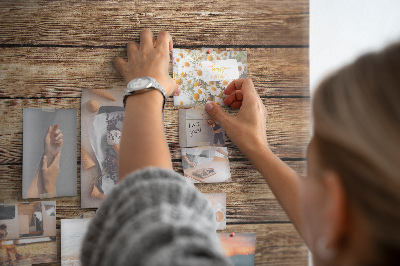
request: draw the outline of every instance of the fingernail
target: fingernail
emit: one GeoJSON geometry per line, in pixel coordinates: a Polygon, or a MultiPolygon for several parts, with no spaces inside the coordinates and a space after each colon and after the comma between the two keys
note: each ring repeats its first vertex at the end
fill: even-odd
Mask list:
{"type": "Polygon", "coordinates": [[[43,156],[44,159],[47,159],[47,156],[43,156]]]}
{"type": "Polygon", "coordinates": [[[210,102],[208,102],[205,107],[207,111],[211,111],[213,108],[214,107],[212,103],[210,102]]]}
{"type": "Polygon", "coordinates": [[[178,85],[177,95],[178,93],[179,95],[182,91],[181,87],[178,85]]]}

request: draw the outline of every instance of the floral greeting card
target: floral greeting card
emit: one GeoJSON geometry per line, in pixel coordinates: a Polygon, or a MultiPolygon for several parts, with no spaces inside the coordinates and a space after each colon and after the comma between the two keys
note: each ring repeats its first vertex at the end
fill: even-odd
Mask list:
{"type": "Polygon", "coordinates": [[[194,50],[178,49],[173,49],[173,75],[177,83],[182,88],[182,92],[178,96],[174,96],[174,106],[184,106],[203,105],[210,101],[216,102],[218,104],[223,105],[223,99],[224,91],[228,84],[235,79],[246,77],[247,71],[247,51],[241,51],[216,50],[208,49],[194,50]]]}

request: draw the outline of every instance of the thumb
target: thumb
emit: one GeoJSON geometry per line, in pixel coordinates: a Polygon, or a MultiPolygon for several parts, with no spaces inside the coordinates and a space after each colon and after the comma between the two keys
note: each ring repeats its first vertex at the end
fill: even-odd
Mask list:
{"type": "Polygon", "coordinates": [[[230,115],[223,110],[222,107],[213,102],[208,102],[205,107],[206,111],[215,119],[222,125],[222,127],[226,129],[226,123],[231,120],[231,115],[230,115]]]}

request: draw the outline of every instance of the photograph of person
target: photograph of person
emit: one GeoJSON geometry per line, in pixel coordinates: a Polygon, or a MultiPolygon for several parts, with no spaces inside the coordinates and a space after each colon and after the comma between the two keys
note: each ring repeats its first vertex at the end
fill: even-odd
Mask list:
{"type": "Polygon", "coordinates": [[[218,122],[203,110],[195,109],[179,109],[179,143],[180,147],[195,147],[208,146],[221,147],[225,145],[225,131],[219,122],[218,122]]]}
{"type": "Polygon", "coordinates": [[[182,154],[182,163],[185,176],[195,183],[210,183],[227,182],[231,182],[231,178],[230,171],[227,148],[225,147],[197,147],[193,148],[182,148],[181,152],[182,154]]]}
{"type": "Polygon", "coordinates": [[[77,123],[77,113],[76,109],[70,109],[47,111],[41,109],[25,108],[24,110],[23,161],[23,198],[34,198],[72,196],[76,196],[77,192],[77,187],[76,183],[77,177],[76,171],[77,167],[76,157],[77,123]]]}
{"type": "Polygon", "coordinates": [[[214,135],[213,147],[214,146],[222,146],[225,144],[224,137],[224,133],[221,126],[219,122],[218,122],[210,116],[208,115],[201,114],[204,122],[207,125],[211,128],[211,136],[214,135]],[[205,118],[204,116],[206,116],[206,120],[205,118]],[[216,144],[220,143],[219,144],[219,145],[216,144]]]}
{"type": "Polygon", "coordinates": [[[0,252],[0,265],[29,265],[43,263],[51,263],[57,261],[56,222],[56,208],[55,201],[35,201],[33,202],[23,202],[12,204],[0,204],[0,248],[2,252],[0,252]]]}

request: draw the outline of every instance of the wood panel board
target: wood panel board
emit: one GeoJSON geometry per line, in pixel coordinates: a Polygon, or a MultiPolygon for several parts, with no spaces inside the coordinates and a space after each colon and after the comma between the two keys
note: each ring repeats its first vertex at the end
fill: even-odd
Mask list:
{"type": "MultiPolygon", "coordinates": [[[[310,137],[309,132],[310,123],[309,120],[309,98],[291,98],[285,99],[277,98],[265,99],[262,100],[267,107],[268,114],[267,121],[267,134],[271,149],[281,158],[300,158],[305,157],[305,151],[310,137]]],[[[45,107],[58,108],[78,108],[78,147],[80,147],[80,98],[46,98],[44,99],[4,99],[0,101],[0,118],[2,122],[0,126],[0,151],[2,155],[0,159],[0,164],[22,163],[22,114],[23,108],[41,108],[45,107]]],[[[181,158],[180,148],[178,146],[179,139],[178,126],[178,114],[177,107],[172,107],[170,101],[165,111],[165,129],[167,140],[170,146],[172,158],[177,159],[181,158]]],[[[243,158],[244,156],[232,142],[227,138],[226,145],[228,148],[230,158],[243,158]]],[[[78,157],[80,152],[80,148],[78,148],[78,157]]]]}
{"type": "MultiPolygon", "coordinates": [[[[196,184],[196,187],[203,193],[227,193],[227,224],[248,223],[257,223],[279,221],[290,221],[274,196],[263,178],[248,161],[235,161],[230,163],[233,182],[229,183],[205,184],[196,184]]],[[[22,165],[0,165],[0,202],[4,200],[11,199],[18,201],[22,200],[22,165]]],[[[56,198],[57,202],[57,220],[76,216],[90,209],[80,209],[80,167],[78,167],[78,196],[74,197],[64,197],[56,198]]],[[[304,176],[305,161],[288,161],[287,164],[300,174],[300,176],[304,176]]],[[[181,163],[174,163],[174,170],[181,174],[183,173],[181,163]]],[[[23,201],[33,201],[38,199],[29,199],[23,201]]]]}
{"type": "MultiPolygon", "coordinates": [[[[0,98],[36,98],[59,97],[80,97],[82,88],[112,89],[117,88],[124,89],[125,85],[121,76],[114,67],[112,61],[115,56],[126,56],[126,48],[117,48],[111,49],[97,48],[34,47],[0,48],[0,98]]],[[[309,96],[309,81],[308,77],[309,69],[308,48],[253,48],[247,49],[248,57],[248,77],[252,78],[258,93],[262,96],[289,96],[293,97],[300,96],[309,96]]]]}
{"type": "Polygon", "coordinates": [[[118,1],[118,5],[113,1],[46,1],[42,0],[34,1],[29,0],[13,1],[1,0],[0,5],[0,20],[2,24],[0,31],[0,44],[14,44],[96,46],[123,46],[128,39],[138,40],[140,29],[149,28],[156,33],[162,30],[169,30],[174,37],[174,42],[179,45],[237,45],[308,45],[309,3],[305,0],[292,1],[286,0],[261,1],[253,0],[244,2],[239,0],[227,1],[216,1],[212,0],[192,1],[181,0],[177,1],[118,1]]]}

